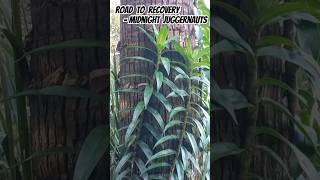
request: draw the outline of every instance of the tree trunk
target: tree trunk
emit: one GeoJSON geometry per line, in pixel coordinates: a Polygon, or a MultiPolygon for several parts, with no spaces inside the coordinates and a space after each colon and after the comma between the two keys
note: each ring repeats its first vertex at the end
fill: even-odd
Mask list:
{"type": "MultiPolygon", "coordinates": [[[[152,49],[154,48],[147,38],[137,27],[137,25],[130,25],[125,23],[121,23],[121,33],[118,49],[120,52],[120,68],[119,77],[130,74],[145,74],[149,77],[153,75],[154,69],[150,64],[138,61],[128,61],[122,62],[121,59],[132,56],[143,56],[156,61],[154,55],[149,52],[130,48],[127,48],[128,45],[137,45],[147,47],[152,49]]],[[[136,93],[120,93],[120,104],[121,118],[120,127],[125,127],[129,125],[132,118],[134,108],[138,102],[143,100],[143,96],[136,93]]],[[[141,1],[137,0],[133,1],[121,0],[121,5],[140,5],[142,4],[146,6],[151,5],[178,5],[182,7],[181,14],[188,15],[193,15],[193,0],[168,0],[165,2],[161,0],[151,0],[141,1]]],[[[188,36],[195,47],[195,30],[193,25],[179,25],[169,24],[170,33],[170,37],[176,35],[182,46],[185,46],[185,38],[188,36]]],[[[129,88],[139,88],[141,84],[146,82],[146,79],[134,77],[134,78],[121,79],[120,85],[120,89],[129,88]]],[[[169,116],[169,115],[161,103],[151,99],[150,103],[153,108],[159,111],[164,121],[166,122],[169,116]]],[[[145,129],[143,129],[141,133],[141,138],[151,147],[155,142],[150,132],[145,129]]],[[[155,127],[158,127],[150,114],[145,114],[143,121],[149,123],[155,127]]],[[[169,101],[172,103],[173,107],[181,105],[182,101],[177,99],[170,98],[169,101]]],[[[180,61],[182,59],[178,56],[173,54],[165,54],[168,58],[180,61]]],[[[160,91],[167,95],[169,91],[169,87],[162,87],[160,91]]],[[[186,83],[181,82],[176,85],[182,89],[186,89],[186,83]]],[[[152,34],[152,25],[145,25],[144,27],[152,34]]],[[[121,143],[125,142],[124,141],[125,130],[121,132],[121,143]]],[[[176,148],[177,144],[170,143],[166,147],[176,148]]],[[[162,171],[163,175],[168,174],[169,170],[167,169],[162,171]]],[[[172,73],[168,79],[174,80],[174,74],[172,73]]],[[[139,157],[140,155],[142,160],[143,153],[137,152],[139,157]]],[[[127,15],[121,15],[121,22],[123,18],[127,17],[127,15]]],[[[138,168],[136,170],[135,174],[138,174],[138,168]]],[[[159,30],[159,25],[157,25],[157,26],[159,30]]]]}
{"type": "MultiPolygon", "coordinates": [[[[246,85],[250,78],[248,73],[249,71],[246,61],[246,57],[238,53],[224,53],[214,58],[214,64],[213,79],[223,88],[229,89],[232,88],[238,90],[247,96],[253,96],[247,93],[250,91],[246,85]]],[[[247,118],[251,114],[245,109],[236,111],[239,124],[237,126],[226,112],[218,112],[214,113],[213,129],[213,142],[232,142],[237,144],[243,148],[247,148],[245,140],[248,138],[248,122],[247,118]]],[[[255,150],[254,153],[249,154],[252,158],[250,165],[250,172],[262,177],[278,180],[287,179],[287,175],[279,165],[267,153],[255,150]]],[[[265,126],[273,128],[288,138],[290,134],[291,125],[288,120],[282,114],[278,112],[270,105],[260,105],[257,117],[257,126],[265,126]]],[[[239,157],[232,157],[223,158],[217,165],[213,167],[215,178],[225,180],[238,179],[242,172],[241,162],[244,160],[239,157]]],[[[258,67],[257,72],[258,78],[269,77],[277,79],[282,79],[284,75],[283,65],[282,61],[277,60],[270,58],[258,59],[258,67]]],[[[265,145],[272,148],[281,157],[286,160],[284,161],[288,166],[289,162],[285,159],[289,159],[290,153],[289,149],[283,144],[270,142],[269,137],[264,138],[259,138],[250,144],[265,145]]],[[[251,38],[246,31],[242,28],[240,23],[234,17],[222,10],[215,9],[215,14],[227,20],[241,35],[247,42],[251,38]]],[[[276,87],[263,87],[258,89],[258,93],[259,97],[269,97],[281,103],[286,94],[280,89],[276,87]]],[[[270,26],[266,32],[263,32],[263,35],[277,34],[286,36],[285,31],[277,26],[270,26]]],[[[229,3],[242,10],[241,1],[237,2],[230,0],[229,3]]],[[[218,36],[214,39],[217,43],[218,36]]]]}
{"type": "MultiPolygon", "coordinates": [[[[41,96],[43,97],[30,97],[29,101],[30,105],[32,142],[32,152],[36,152],[58,147],[67,147],[79,149],[90,130],[100,124],[105,124],[107,110],[106,103],[86,99],[74,98],[54,97],[41,96]]],[[[66,0],[62,1],[38,0],[31,0],[31,13],[33,26],[31,48],[35,48],[68,40],[82,38],[107,40],[107,17],[106,12],[108,0],[66,0]]],[[[30,68],[32,80],[29,84],[29,88],[36,89],[57,85],[69,86],[85,88],[103,95],[107,95],[107,84],[105,80],[107,73],[107,51],[103,49],[64,49],[66,50],[51,51],[32,55],[30,63],[30,68]]],[[[52,180],[57,179],[68,180],[72,179],[75,163],[77,159],[77,154],[59,154],[45,157],[33,161],[33,171],[35,179],[43,180],[48,179],[52,180]]]]}

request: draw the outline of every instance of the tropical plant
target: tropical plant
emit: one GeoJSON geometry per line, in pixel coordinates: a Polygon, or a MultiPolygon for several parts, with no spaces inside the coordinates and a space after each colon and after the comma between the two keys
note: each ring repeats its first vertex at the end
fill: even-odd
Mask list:
{"type": "Polygon", "coordinates": [[[175,37],[168,38],[169,31],[168,27],[164,26],[158,31],[154,26],[154,36],[150,34],[141,27],[138,28],[146,35],[156,48],[156,51],[140,46],[132,46],[132,48],[146,49],[156,55],[156,62],[141,56],[126,57],[125,60],[143,61],[154,65],[154,72],[152,77],[148,77],[144,74],[131,74],[117,78],[143,77],[149,80],[144,85],[143,90],[135,89],[120,89],[115,92],[126,93],[139,92],[143,95],[143,99],[135,106],[133,115],[129,125],[126,129],[125,136],[125,143],[119,146],[120,152],[115,164],[111,170],[113,179],[120,179],[124,177],[132,177],[136,178],[143,177],[144,179],[165,178],[165,176],[156,175],[162,169],[166,169],[166,176],[175,179],[182,179],[186,177],[196,176],[209,178],[209,146],[210,142],[209,135],[209,122],[208,105],[204,108],[201,98],[197,98],[201,92],[205,92],[208,98],[208,90],[203,90],[210,88],[210,83],[201,69],[209,69],[209,58],[202,58],[209,53],[208,48],[201,50],[194,49],[189,41],[186,49],[182,48],[177,41],[175,37]],[[183,56],[185,63],[174,61],[162,55],[170,44],[173,44],[178,52],[183,56]],[[164,119],[157,110],[151,106],[151,99],[154,99],[162,103],[169,115],[168,119],[164,119]],[[141,132],[145,132],[144,129],[148,131],[153,135],[154,143],[146,142],[141,137],[141,132]],[[157,123],[157,127],[152,127],[148,121],[143,121],[143,116],[150,114],[153,119],[157,123]],[[183,100],[183,105],[174,107],[168,99],[175,98],[183,100]],[[179,89],[176,84],[177,81],[184,81],[187,85],[187,90],[179,89]],[[168,94],[162,94],[160,90],[163,86],[167,86],[172,91],[168,94]],[[175,142],[175,148],[170,148],[164,145],[169,141],[175,142]],[[173,83],[168,77],[171,73],[175,73],[175,79],[173,83]],[[144,153],[144,157],[138,156],[139,148],[144,153]],[[139,168],[139,173],[135,175],[133,168],[139,168]],[[164,66],[165,73],[159,69],[164,66]],[[203,86],[199,86],[196,82],[201,82],[203,86]],[[184,116],[177,116],[182,113],[184,116]],[[173,131],[171,129],[180,129],[173,131]]]}
{"type": "MultiPolygon", "coordinates": [[[[306,44],[306,33],[299,33],[297,39],[284,37],[277,35],[266,35],[266,29],[278,24],[289,21],[295,27],[301,27],[301,23],[306,24],[310,24],[318,23],[319,17],[319,13],[317,9],[319,3],[315,1],[299,1],[284,3],[280,3],[276,1],[248,1],[244,8],[240,9],[228,3],[220,1],[214,1],[213,5],[221,10],[225,11],[240,22],[245,32],[250,36],[241,37],[239,32],[221,17],[216,16],[212,18],[211,26],[219,36],[219,40],[215,44],[213,54],[218,61],[221,56],[230,53],[235,53],[240,56],[247,62],[247,84],[244,95],[237,93],[233,93],[233,98],[225,98],[231,95],[230,90],[220,90],[213,92],[213,102],[227,110],[232,117],[235,124],[239,124],[235,110],[243,108],[247,110],[246,128],[244,138],[244,142],[241,148],[233,144],[226,142],[219,142],[213,146],[213,151],[212,158],[216,160],[229,155],[241,155],[240,169],[239,179],[254,178],[261,176],[264,178],[270,178],[259,174],[254,174],[255,168],[252,164],[258,159],[253,159],[255,152],[260,151],[276,160],[283,169],[285,176],[282,178],[319,179],[318,168],[318,133],[315,128],[317,123],[314,120],[319,118],[317,107],[319,96],[319,64],[312,54],[310,56],[310,46],[306,44]],[[294,138],[283,135],[269,127],[261,127],[258,123],[260,110],[264,105],[269,105],[275,110],[286,116],[286,120],[292,124],[292,130],[297,134],[294,138]],[[271,57],[275,61],[286,62],[286,71],[290,72],[291,82],[268,77],[259,78],[259,63],[267,57],[271,57]],[[301,167],[293,170],[294,166],[289,166],[279,154],[267,145],[261,145],[262,141],[258,144],[258,135],[268,135],[273,137],[273,141],[279,140],[290,148],[294,158],[289,162],[295,162],[301,167]],[[299,103],[296,108],[292,108],[293,100],[286,103],[281,102],[266,96],[260,96],[259,90],[269,86],[276,87],[287,93],[286,97],[291,97],[299,103]],[[299,82],[304,84],[297,86],[295,82],[300,75],[299,82]],[[295,112],[297,107],[302,113],[295,112]],[[252,11],[242,11],[246,8],[252,11]]],[[[271,119],[266,119],[266,121],[271,121],[271,119]]],[[[264,165],[261,161],[260,165],[264,165]]]]}

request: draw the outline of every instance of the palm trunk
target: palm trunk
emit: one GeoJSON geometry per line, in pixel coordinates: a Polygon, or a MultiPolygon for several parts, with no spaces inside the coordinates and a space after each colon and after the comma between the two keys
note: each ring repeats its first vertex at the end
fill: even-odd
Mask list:
{"type": "MultiPolygon", "coordinates": [[[[121,34],[118,49],[120,52],[120,59],[127,57],[134,56],[142,56],[157,61],[153,54],[139,50],[126,47],[132,45],[137,45],[147,47],[153,49],[152,45],[144,35],[137,27],[136,25],[130,25],[125,23],[121,23],[121,34]]],[[[121,113],[120,120],[120,127],[128,126],[132,118],[133,113],[133,109],[139,101],[143,100],[143,96],[136,93],[120,93],[120,109],[121,113]]],[[[120,60],[120,67],[119,77],[130,74],[145,74],[151,77],[154,71],[153,67],[148,63],[133,61],[129,61],[123,62],[120,60]]],[[[186,37],[190,38],[191,42],[195,42],[194,25],[172,25],[169,26],[170,30],[170,36],[175,36],[179,37],[180,44],[184,46],[186,37]]],[[[165,3],[161,0],[147,0],[142,3],[146,6],[151,5],[179,5],[183,8],[180,14],[193,15],[193,0],[170,0],[165,3]]],[[[142,78],[138,78],[134,78],[126,79],[122,79],[120,83],[120,89],[129,88],[139,88],[141,83],[145,83],[147,81],[142,78]]],[[[151,100],[152,106],[159,111],[164,121],[167,121],[169,115],[159,102],[151,100]]],[[[140,138],[142,139],[150,145],[155,143],[154,139],[152,139],[152,135],[146,129],[142,129],[140,138]]],[[[121,5],[141,5],[141,1],[131,1],[121,0],[121,5]]],[[[146,114],[143,121],[151,124],[156,127],[156,123],[149,119],[153,117],[146,114]]],[[[180,60],[182,58],[174,54],[165,54],[169,59],[180,60]]],[[[176,100],[169,99],[174,107],[182,104],[182,100],[176,100]]],[[[183,90],[187,88],[185,83],[180,83],[176,85],[183,90]]],[[[163,94],[168,94],[169,89],[168,87],[160,89],[163,94]]],[[[120,138],[122,143],[124,142],[125,131],[123,131],[120,138]]],[[[152,32],[152,25],[147,25],[146,27],[149,32],[152,32]]],[[[166,145],[174,149],[178,144],[170,144],[166,145]]],[[[137,152],[137,156],[142,156],[142,152],[137,152]]],[[[138,170],[136,167],[134,174],[138,174],[138,170]]],[[[126,17],[128,15],[122,15],[121,20],[126,17]]],[[[169,78],[174,81],[172,73],[169,78]]],[[[163,172],[163,174],[168,174],[169,170],[163,172]]]]}
{"type": "MultiPolygon", "coordinates": [[[[74,98],[54,97],[31,97],[30,102],[32,145],[32,152],[36,152],[46,150],[50,148],[61,147],[80,148],[87,134],[97,125],[106,123],[106,103],[97,102],[92,100],[74,98]]],[[[53,1],[31,0],[31,12],[33,28],[32,39],[32,48],[36,48],[42,46],[56,43],[71,39],[84,38],[107,40],[107,18],[106,11],[108,1],[104,0],[80,1],[53,1]]],[[[105,80],[107,73],[107,54],[105,49],[67,49],[60,51],[53,51],[32,55],[30,66],[32,80],[29,84],[29,88],[34,89],[44,88],[49,86],[58,85],[81,87],[91,90],[103,95],[107,95],[107,84],[105,80]]],[[[33,161],[33,170],[35,179],[60,179],[67,180],[72,179],[74,166],[77,159],[77,154],[60,155],[52,155],[42,158],[33,161]]]]}

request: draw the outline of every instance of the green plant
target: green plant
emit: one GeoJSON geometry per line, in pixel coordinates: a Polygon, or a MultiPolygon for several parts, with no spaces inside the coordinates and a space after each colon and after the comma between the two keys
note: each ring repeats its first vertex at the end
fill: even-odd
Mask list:
{"type": "MultiPolygon", "coordinates": [[[[186,49],[182,48],[174,37],[168,39],[169,29],[163,26],[159,31],[154,27],[154,37],[139,26],[139,28],[148,38],[156,48],[156,51],[140,46],[131,46],[130,48],[146,49],[156,55],[156,62],[141,56],[127,57],[122,60],[130,60],[147,62],[154,65],[154,71],[152,77],[148,77],[144,74],[130,74],[125,77],[119,77],[117,79],[135,77],[143,77],[149,80],[145,85],[143,91],[136,89],[120,89],[115,92],[129,93],[136,92],[143,94],[143,99],[135,106],[133,116],[126,130],[125,136],[125,140],[115,164],[112,176],[113,179],[120,179],[124,177],[142,177],[145,179],[152,179],[162,177],[156,174],[166,172],[165,176],[175,179],[182,179],[193,174],[199,175],[203,178],[209,178],[209,146],[210,142],[209,137],[209,122],[208,106],[205,111],[201,98],[198,97],[203,88],[208,89],[211,84],[200,70],[209,68],[209,58],[205,59],[204,56],[209,54],[209,48],[202,50],[193,49],[191,44],[188,40],[186,49]],[[151,128],[148,121],[143,118],[148,112],[157,123],[155,131],[151,132],[155,141],[152,145],[150,142],[145,142],[140,138],[142,129],[147,130],[151,128]],[[174,61],[162,55],[171,42],[175,46],[176,50],[184,57],[185,63],[174,61]],[[150,99],[155,99],[163,105],[170,116],[166,119],[155,109],[150,104],[150,99]],[[183,100],[183,105],[174,107],[169,100],[169,97],[183,100]],[[179,89],[175,82],[182,81],[188,85],[186,89],[179,89]],[[167,86],[172,91],[168,94],[163,94],[160,90],[163,86],[167,86]],[[175,149],[166,148],[165,144],[169,142],[174,143],[175,149]],[[168,78],[171,73],[175,73],[174,82],[168,78]],[[138,156],[138,149],[142,150],[144,157],[138,156]],[[165,73],[159,69],[161,67],[165,68],[165,73]],[[135,174],[135,168],[139,169],[139,173],[135,174]],[[183,114],[183,118],[179,119],[179,114],[183,114]],[[179,129],[171,132],[168,129],[179,129]],[[200,86],[196,82],[200,82],[204,85],[200,86]],[[167,162],[168,158],[173,162],[167,162]],[[166,171],[158,171],[161,169],[166,171]],[[159,134],[155,133],[159,131],[159,134]]],[[[206,91],[206,97],[208,97],[208,91],[206,91]]]]}
{"type": "Polygon", "coordinates": [[[317,163],[318,157],[319,159],[317,134],[314,128],[316,124],[313,120],[317,114],[310,118],[310,113],[307,109],[313,108],[313,115],[318,111],[313,106],[317,106],[316,99],[319,99],[319,94],[314,92],[319,92],[319,65],[314,57],[305,51],[306,44],[301,44],[301,40],[305,40],[300,32],[300,42],[284,37],[264,34],[265,29],[271,24],[275,24],[284,19],[291,20],[298,23],[293,25],[298,27],[300,22],[316,23],[319,19],[319,12],[315,9],[319,7],[319,3],[315,1],[299,1],[287,3],[279,3],[271,1],[251,1],[247,2],[246,7],[252,8],[249,14],[229,4],[221,1],[214,1],[213,5],[222,9],[230,14],[235,18],[239,20],[250,37],[246,40],[228,23],[223,19],[217,16],[213,18],[212,27],[219,36],[219,41],[215,45],[213,53],[217,58],[221,54],[230,52],[242,54],[248,65],[248,75],[249,79],[247,92],[243,95],[239,94],[231,98],[227,98],[229,92],[221,89],[217,86],[217,91],[213,92],[213,102],[217,105],[226,109],[237,124],[235,110],[241,108],[247,108],[249,113],[248,124],[249,125],[244,146],[245,152],[233,145],[223,146],[216,144],[221,150],[214,151],[213,158],[222,156],[239,154],[246,159],[242,164],[241,168],[241,178],[244,179],[250,175],[250,170],[251,158],[255,151],[263,151],[275,159],[283,168],[286,171],[289,178],[306,177],[309,179],[319,179],[317,163]],[[274,130],[261,128],[256,125],[258,116],[258,108],[267,104],[271,105],[276,110],[284,114],[287,118],[294,126],[294,128],[298,133],[308,143],[302,143],[297,147],[294,142],[300,141],[297,139],[287,139],[274,130]],[[258,70],[257,65],[259,60],[265,57],[271,57],[277,60],[287,62],[295,66],[291,68],[293,77],[299,75],[303,77],[301,80],[308,86],[297,87],[293,84],[272,78],[258,78],[257,74],[258,70]],[[256,136],[262,134],[271,135],[275,139],[279,139],[290,147],[300,166],[302,171],[298,170],[299,174],[291,174],[290,167],[286,166],[275,152],[267,147],[255,144],[254,140],[256,136]],[[269,98],[258,96],[258,89],[266,86],[273,86],[284,90],[299,102],[299,108],[304,109],[304,115],[309,120],[305,120],[298,114],[293,114],[292,109],[287,105],[269,98]],[[312,155],[307,157],[307,151],[304,151],[306,144],[312,149],[312,155]],[[299,69],[297,74],[295,69],[299,69]]]}

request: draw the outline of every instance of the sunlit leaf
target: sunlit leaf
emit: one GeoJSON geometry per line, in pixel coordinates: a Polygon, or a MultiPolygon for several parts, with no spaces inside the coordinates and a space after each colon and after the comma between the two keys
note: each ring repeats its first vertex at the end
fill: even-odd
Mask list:
{"type": "Polygon", "coordinates": [[[169,121],[176,115],[181,112],[183,112],[187,110],[183,107],[179,106],[177,107],[176,107],[173,109],[172,110],[170,113],[169,117],[169,121]]]}
{"type": "Polygon", "coordinates": [[[129,138],[133,132],[140,121],[139,118],[140,115],[143,111],[145,107],[144,108],[144,104],[143,102],[139,102],[136,106],[136,108],[135,108],[132,120],[130,123],[126,132],[125,138],[125,142],[128,142],[129,138]]]}
{"type": "Polygon", "coordinates": [[[156,110],[150,107],[148,107],[147,111],[150,112],[157,121],[159,125],[162,130],[164,129],[164,122],[159,112],[156,110]]]}
{"type": "Polygon", "coordinates": [[[164,143],[165,142],[169,141],[170,140],[174,140],[179,138],[175,135],[168,135],[163,137],[157,141],[153,148],[154,149],[159,145],[164,143]]]}
{"type": "Polygon", "coordinates": [[[161,57],[161,60],[162,64],[164,67],[168,75],[170,75],[170,60],[169,59],[165,57],[161,57]]]}
{"type": "Polygon", "coordinates": [[[139,141],[138,144],[139,146],[142,150],[148,159],[150,159],[150,158],[153,154],[151,150],[147,144],[141,141],[139,141]]]}
{"type": "Polygon", "coordinates": [[[173,120],[169,121],[169,123],[167,123],[164,129],[164,133],[165,132],[170,128],[177,125],[182,124],[182,122],[178,120],[173,120]]]}
{"type": "Polygon", "coordinates": [[[197,154],[199,153],[199,148],[196,141],[194,136],[188,132],[187,131],[187,135],[192,147],[194,153],[197,154]]]}
{"type": "Polygon", "coordinates": [[[157,85],[157,92],[159,92],[160,88],[161,88],[163,80],[163,76],[162,72],[158,71],[155,72],[155,73],[157,85]]]}
{"type": "Polygon", "coordinates": [[[149,85],[148,84],[145,88],[144,93],[144,105],[146,109],[148,106],[148,104],[152,95],[153,91],[153,87],[149,85]]]}
{"type": "Polygon", "coordinates": [[[162,94],[158,92],[154,92],[154,96],[163,104],[168,112],[170,112],[172,108],[171,104],[169,102],[162,94]]]}
{"type": "Polygon", "coordinates": [[[153,155],[147,162],[147,164],[156,159],[157,159],[168,156],[172,155],[176,153],[177,152],[171,149],[166,149],[164,150],[163,150],[153,155]]]}

